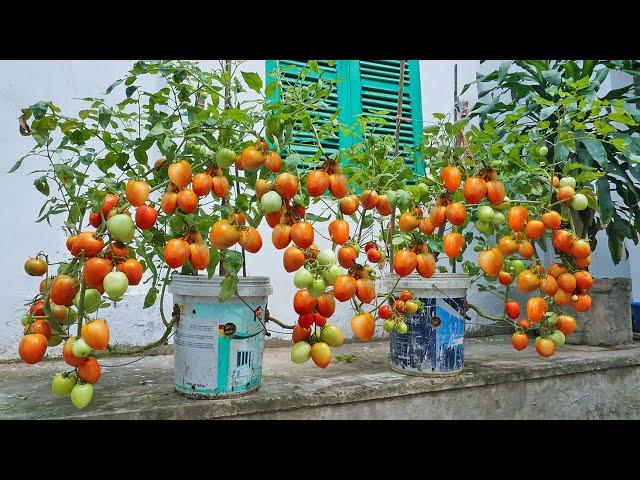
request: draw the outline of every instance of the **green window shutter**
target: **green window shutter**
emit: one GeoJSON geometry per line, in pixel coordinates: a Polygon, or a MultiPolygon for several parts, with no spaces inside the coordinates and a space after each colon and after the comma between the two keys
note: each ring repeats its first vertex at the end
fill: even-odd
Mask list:
{"type": "MultiPolygon", "coordinates": [[[[325,78],[342,79],[337,85],[337,92],[332,92],[327,108],[319,112],[321,117],[327,118],[339,109],[339,120],[346,125],[352,125],[356,115],[363,113],[373,115],[380,110],[389,110],[383,116],[389,123],[376,131],[380,134],[395,135],[400,60],[337,60],[334,67],[329,67],[327,61],[318,61],[319,65],[325,72],[325,78]]],[[[424,174],[424,165],[419,156],[417,147],[421,141],[422,129],[422,117],[419,60],[410,60],[406,62],[403,95],[403,117],[411,120],[401,124],[400,139],[401,152],[406,144],[415,152],[414,156],[405,158],[405,162],[418,174],[424,174]]],[[[295,80],[302,67],[306,65],[306,60],[268,60],[266,64],[268,82],[271,80],[268,73],[279,67],[288,79],[295,80]]],[[[316,150],[308,145],[313,140],[311,135],[295,131],[293,150],[303,155],[314,155],[316,150]]],[[[340,139],[330,139],[322,144],[323,148],[329,154],[352,145],[359,140],[351,136],[346,137],[340,133],[340,139]]],[[[311,83],[317,79],[317,75],[309,72],[304,82],[311,83]]],[[[274,91],[273,98],[277,98],[279,93],[274,91]]]]}
{"type": "MultiPolygon", "coordinates": [[[[395,136],[400,66],[400,60],[354,60],[354,73],[351,78],[354,97],[360,100],[359,104],[353,107],[354,113],[360,113],[384,118],[388,123],[376,128],[376,133],[395,136]],[[384,114],[379,112],[385,110],[384,114]]],[[[418,149],[421,140],[422,130],[422,117],[419,60],[408,60],[405,66],[405,71],[403,91],[402,116],[410,121],[401,123],[400,132],[400,149],[406,163],[418,174],[424,174],[424,166],[419,156],[418,149]],[[409,146],[415,155],[407,156],[403,154],[403,146],[409,146]]]]}
{"type": "MultiPolygon", "coordinates": [[[[323,72],[323,79],[342,79],[336,86],[326,101],[326,107],[317,110],[313,113],[325,121],[337,112],[339,121],[347,124],[351,122],[351,103],[349,93],[348,70],[349,66],[347,61],[337,61],[331,67],[327,61],[320,60],[317,64],[323,72]]],[[[271,83],[274,79],[268,75],[272,70],[281,69],[283,76],[283,88],[287,88],[285,82],[295,82],[301,70],[306,64],[308,60],[268,60],[266,64],[267,76],[267,83],[271,83]]],[[[293,151],[307,157],[315,155],[317,150],[313,146],[315,139],[312,134],[294,128],[293,141],[290,147],[293,151]]],[[[350,140],[339,134],[339,138],[330,138],[323,140],[322,145],[323,149],[327,155],[336,154],[340,148],[348,148],[350,140]]],[[[318,74],[307,69],[305,79],[300,82],[307,85],[314,83],[318,80],[318,74]]],[[[275,91],[272,96],[274,100],[278,98],[279,92],[275,91]]]]}

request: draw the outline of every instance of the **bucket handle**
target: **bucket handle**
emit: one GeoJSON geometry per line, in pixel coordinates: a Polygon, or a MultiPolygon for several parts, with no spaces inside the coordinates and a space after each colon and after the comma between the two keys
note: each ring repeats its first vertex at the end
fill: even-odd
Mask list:
{"type": "MultiPolygon", "coordinates": [[[[254,310],[236,291],[235,295],[251,310],[254,316],[254,321],[258,320],[262,326],[267,337],[271,336],[271,333],[267,329],[265,324],[262,320],[263,314],[263,310],[261,306],[259,306],[254,310]]],[[[266,307],[265,305],[266,313],[266,317],[268,322],[268,298],[266,307]]]]}
{"type": "Polygon", "coordinates": [[[464,304],[462,305],[459,304],[458,300],[454,299],[448,295],[448,294],[435,284],[432,284],[432,287],[436,289],[446,296],[449,299],[457,305],[463,308],[463,311],[461,312],[462,316],[465,320],[472,320],[472,318],[466,313],[469,309],[468,303],[466,297],[464,299],[464,304]]]}

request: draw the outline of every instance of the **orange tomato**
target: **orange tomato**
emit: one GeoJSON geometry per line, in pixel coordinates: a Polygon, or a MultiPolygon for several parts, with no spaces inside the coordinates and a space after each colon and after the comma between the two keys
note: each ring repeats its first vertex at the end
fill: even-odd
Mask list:
{"type": "Polygon", "coordinates": [[[349,224],[344,220],[340,219],[336,219],[329,224],[328,231],[333,242],[339,245],[343,245],[347,241],[349,237],[349,224]]]}
{"type": "Polygon", "coordinates": [[[446,221],[446,208],[442,205],[434,205],[431,209],[429,215],[429,219],[431,223],[434,228],[442,226],[446,221]]]}
{"type": "Polygon", "coordinates": [[[569,336],[575,330],[576,326],[576,321],[574,317],[567,315],[559,315],[557,320],[556,327],[558,329],[566,336],[569,336]]]}
{"type": "Polygon", "coordinates": [[[409,233],[415,230],[419,226],[419,222],[415,215],[410,212],[404,212],[399,218],[399,229],[404,232],[409,233]]]}
{"type": "Polygon", "coordinates": [[[559,287],[563,290],[569,293],[573,293],[575,290],[577,285],[575,277],[572,273],[566,272],[561,274],[560,274],[557,280],[559,287]]]}
{"type": "Polygon", "coordinates": [[[278,249],[284,249],[290,244],[291,240],[291,226],[281,223],[276,225],[273,229],[272,234],[272,242],[274,246],[278,249]]]}
{"type": "Polygon", "coordinates": [[[351,323],[351,328],[355,336],[362,340],[368,340],[372,338],[375,330],[375,320],[373,316],[368,312],[364,312],[356,315],[352,318],[351,323]]]}
{"type": "Polygon", "coordinates": [[[355,195],[352,195],[341,198],[339,203],[341,211],[344,215],[352,215],[356,211],[359,206],[360,202],[359,197],[355,195]]]}
{"type": "Polygon", "coordinates": [[[301,289],[296,292],[294,299],[294,309],[298,315],[304,315],[309,314],[313,312],[317,304],[317,300],[314,296],[309,293],[307,289],[301,289]]]}
{"type": "Polygon", "coordinates": [[[331,293],[325,293],[317,298],[317,303],[316,308],[318,313],[324,317],[331,317],[335,311],[335,296],[331,293]]]}
{"type": "Polygon", "coordinates": [[[156,222],[158,217],[158,213],[156,209],[150,206],[145,205],[141,205],[136,209],[135,220],[136,225],[142,230],[147,230],[153,228],[156,222]]]}
{"type": "Polygon", "coordinates": [[[342,275],[338,276],[333,286],[333,293],[335,298],[339,301],[344,302],[349,300],[355,295],[357,288],[357,280],[353,277],[349,275],[342,275]]]}
{"type": "Polygon", "coordinates": [[[559,287],[554,296],[554,300],[558,305],[563,306],[567,305],[570,303],[572,295],[570,292],[567,292],[561,288],[560,289],[559,287]]]}
{"type": "Polygon", "coordinates": [[[297,192],[299,187],[299,183],[297,178],[290,173],[286,172],[278,176],[275,182],[274,189],[282,198],[291,200],[295,196],[297,192]]]}
{"type": "Polygon", "coordinates": [[[285,251],[283,255],[283,264],[286,271],[290,273],[298,270],[303,264],[305,259],[304,252],[300,249],[294,246],[289,246],[285,251]]]}
{"type": "Polygon", "coordinates": [[[264,157],[264,164],[266,168],[270,171],[274,173],[278,173],[282,167],[282,158],[278,153],[271,151],[264,157]]]}
{"type": "Polygon", "coordinates": [[[506,236],[501,237],[498,243],[498,247],[500,251],[503,255],[508,256],[513,254],[518,251],[518,245],[515,241],[511,236],[506,235],[506,236]]]}
{"type": "Polygon", "coordinates": [[[539,288],[541,292],[549,296],[550,298],[554,296],[558,289],[558,284],[555,277],[548,275],[540,280],[539,288]]]}
{"type": "Polygon", "coordinates": [[[518,275],[517,279],[516,284],[519,291],[525,293],[531,292],[538,288],[539,284],[539,280],[537,276],[530,270],[524,270],[518,275]]]}
{"type": "Polygon", "coordinates": [[[571,248],[571,253],[575,258],[580,259],[584,259],[588,257],[591,253],[591,248],[589,242],[582,239],[580,239],[573,242],[571,248]]]}
{"type": "Polygon", "coordinates": [[[475,204],[480,202],[485,196],[487,192],[487,185],[486,181],[478,177],[471,177],[464,181],[463,190],[463,194],[465,199],[468,203],[475,204]]]}
{"type": "Polygon", "coordinates": [[[464,247],[464,237],[460,233],[454,232],[450,232],[445,235],[443,240],[444,250],[446,254],[449,258],[456,258],[461,254],[464,247]]]}
{"type": "Polygon", "coordinates": [[[408,275],[416,268],[418,260],[416,255],[412,250],[402,249],[397,251],[394,255],[393,260],[393,267],[395,272],[400,276],[404,276],[408,275]]]}
{"type": "Polygon", "coordinates": [[[520,243],[518,247],[518,251],[519,255],[526,259],[529,259],[533,257],[534,253],[533,247],[531,243],[527,241],[524,241],[520,243]]]}
{"type": "Polygon", "coordinates": [[[193,177],[192,182],[192,189],[197,196],[201,197],[205,196],[209,194],[212,188],[213,184],[213,178],[210,174],[206,173],[198,173],[193,177]]]}
{"type": "Polygon", "coordinates": [[[447,166],[442,168],[440,172],[440,177],[446,189],[450,192],[455,192],[459,187],[461,183],[461,175],[460,171],[457,167],[453,166],[447,166]]]}
{"type": "Polygon", "coordinates": [[[300,341],[306,341],[310,337],[311,333],[311,328],[304,328],[297,324],[293,327],[292,338],[292,343],[296,343],[300,341]]]}
{"type": "Polygon", "coordinates": [[[291,240],[300,248],[304,249],[310,247],[313,242],[314,238],[314,231],[312,226],[308,222],[302,221],[294,224],[291,228],[291,240]]]}
{"type": "Polygon", "coordinates": [[[526,348],[528,344],[528,337],[525,333],[519,332],[515,332],[512,336],[512,344],[515,349],[519,351],[520,351],[526,348]]]}
{"type": "Polygon", "coordinates": [[[346,196],[348,184],[347,179],[342,172],[337,172],[330,175],[330,182],[329,189],[332,194],[336,198],[341,199],[346,196]]]}
{"type": "Polygon", "coordinates": [[[508,223],[511,230],[516,231],[520,231],[524,228],[528,221],[529,217],[529,213],[526,207],[522,206],[514,206],[509,209],[507,216],[508,223]]]}
{"type": "Polygon", "coordinates": [[[223,219],[219,220],[210,228],[209,239],[212,246],[219,249],[224,249],[229,248],[235,244],[239,239],[239,233],[237,229],[226,220],[223,219]]]}
{"type": "Polygon", "coordinates": [[[261,249],[262,245],[262,238],[259,232],[256,228],[250,226],[246,229],[240,231],[238,243],[249,253],[257,253],[261,249]]]}
{"type": "Polygon", "coordinates": [[[537,323],[541,321],[548,308],[547,303],[542,297],[532,297],[528,299],[526,306],[527,316],[529,320],[533,323],[537,323]]]}
{"type": "Polygon", "coordinates": [[[161,197],[161,208],[166,214],[170,214],[174,213],[177,207],[177,193],[168,191],[161,197]]]}
{"type": "Polygon", "coordinates": [[[503,203],[505,196],[505,191],[504,184],[500,181],[496,180],[492,180],[487,183],[487,191],[486,196],[489,201],[492,205],[499,205],[503,203]]]}
{"type": "Polygon", "coordinates": [[[25,363],[30,364],[38,363],[44,356],[48,345],[48,341],[46,337],[40,333],[31,333],[23,336],[21,339],[18,350],[19,356],[25,363]]]}
{"type": "Polygon", "coordinates": [[[466,210],[463,204],[458,202],[451,202],[445,209],[445,214],[448,221],[452,224],[456,226],[460,226],[465,222],[466,218],[466,210]]]}
{"type": "Polygon", "coordinates": [[[417,260],[416,269],[420,276],[424,278],[428,278],[432,277],[435,272],[436,264],[434,256],[430,253],[422,253],[417,255],[417,260]]]}
{"type": "Polygon", "coordinates": [[[255,170],[261,166],[264,162],[264,157],[262,153],[253,146],[249,146],[244,149],[242,153],[240,162],[245,170],[255,170]]]}
{"type": "Polygon", "coordinates": [[[185,160],[181,160],[170,164],[168,168],[168,173],[169,179],[173,184],[182,189],[187,187],[192,180],[192,169],[190,163],[185,160]]]}
{"type": "Polygon", "coordinates": [[[77,373],[79,379],[86,383],[95,384],[99,379],[101,374],[101,370],[98,362],[94,357],[89,357],[77,367],[77,373]]]}
{"type": "Polygon", "coordinates": [[[83,324],[81,331],[81,335],[85,342],[94,350],[103,350],[107,348],[110,338],[110,332],[105,320],[103,319],[97,319],[83,324]]]}
{"type": "Polygon", "coordinates": [[[552,237],[552,244],[555,249],[561,252],[566,254],[570,253],[574,240],[572,235],[570,232],[563,230],[557,230],[552,237]]]}
{"type": "Polygon", "coordinates": [[[197,270],[205,270],[208,266],[210,262],[210,254],[209,249],[205,243],[202,240],[189,244],[189,256],[188,258],[191,265],[197,270]]]}
{"type": "Polygon", "coordinates": [[[228,179],[223,175],[213,177],[212,182],[212,191],[215,196],[219,198],[226,198],[229,194],[229,183],[228,179]]]}
{"type": "Polygon", "coordinates": [[[370,210],[376,207],[379,199],[378,193],[374,190],[364,190],[360,196],[360,200],[363,206],[366,210],[370,210]]]}
{"type": "Polygon", "coordinates": [[[492,248],[485,251],[480,252],[478,256],[478,261],[481,269],[488,275],[492,276],[496,276],[500,273],[503,263],[503,257],[500,251],[496,248],[492,248]]]}
{"type": "Polygon", "coordinates": [[[577,271],[574,275],[576,281],[576,285],[578,289],[583,290],[589,290],[593,285],[594,281],[592,275],[587,271],[577,271]]]}
{"type": "Polygon", "coordinates": [[[551,229],[549,230],[555,231],[559,229],[561,224],[562,219],[559,213],[555,211],[549,211],[542,215],[541,219],[546,228],[551,229]]]}
{"type": "Polygon", "coordinates": [[[555,352],[555,343],[551,340],[547,338],[542,337],[538,337],[535,342],[536,350],[539,355],[546,358],[552,356],[555,352]]]}
{"type": "Polygon", "coordinates": [[[575,194],[575,190],[570,186],[563,186],[565,187],[560,187],[557,191],[557,198],[559,202],[568,203],[572,200],[575,194]]]}
{"type": "Polygon", "coordinates": [[[542,221],[536,220],[530,220],[526,225],[525,232],[526,236],[530,239],[535,240],[541,238],[544,234],[545,229],[545,225],[542,221]]]}
{"type": "Polygon", "coordinates": [[[362,278],[357,280],[356,285],[356,295],[361,302],[366,303],[370,303],[375,300],[376,296],[374,282],[367,278],[362,278]]]}
{"type": "Polygon", "coordinates": [[[591,255],[590,255],[585,258],[581,259],[577,258],[575,260],[576,267],[577,266],[581,268],[586,268],[591,265],[592,261],[592,259],[591,255]]]}
{"type": "Polygon", "coordinates": [[[315,197],[321,196],[326,192],[330,185],[330,176],[326,171],[322,170],[315,170],[310,172],[306,179],[306,186],[310,196],[315,197]]]}
{"type": "Polygon", "coordinates": [[[74,278],[63,274],[55,277],[51,284],[50,293],[50,298],[55,304],[59,305],[70,306],[76,294],[80,288],[79,282],[74,278]]]}
{"type": "Polygon", "coordinates": [[[354,248],[350,246],[342,246],[338,251],[338,263],[344,268],[350,269],[355,266],[355,262],[357,257],[356,252],[354,248]]]}
{"type": "Polygon", "coordinates": [[[185,213],[192,213],[197,210],[198,204],[198,197],[191,189],[185,189],[180,191],[177,195],[177,204],[180,209],[185,213]]]}
{"type": "Polygon", "coordinates": [[[435,228],[435,227],[432,223],[429,217],[428,217],[421,219],[419,222],[418,227],[420,231],[421,232],[426,235],[430,235],[434,232],[435,228]]]}
{"type": "Polygon", "coordinates": [[[101,252],[104,247],[104,242],[102,238],[96,237],[93,232],[82,232],[77,237],[71,249],[72,255],[79,257],[83,255],[86,257],[92,257],[101,252]]]}
{"type": "Polygon", "coordinates": [[[513,279],[511,274],[505,271],[500,271],[498,275],[498,279],[501,284],[504,285],[509,285],[511,284],[513,279]]]}
{"type": "Polygon", "coordinates": [[[387,195],[379,195],[378,202],[376,206],[377,212],[382,216],[389,216],[393,212],[393,208],[390,204],[388,200],[387,195]]]}
{"type": "Polygon", "coordinates": [[[169,267],[174,268],[181,267],[186,261],[189,258],[190,250],[189,244],[185,241],[181,239],[170,239],[165,245],[163,254],[165,262],[169,267]]]}
{"type": "Polygon", "coordinates": [[[86,261],[83,267],[83,279],[88,286],[94,288],[102,285],[105,276],[114,269],[111,261],[105,258],[93,257],[86,261]]]}
{"type": "Polygon", "coordinates": [[[576,312],[583,312],[587,311],[591,308],[592,304],[592,298],[587,294],[579,294],[577,300],[573,302],[573,307],[576,312]]]}
{"type": "Polygon", "coordinates": [[[150,186],[146,181],[130,179],[127,183],[125,188],[125,192],[127,200],[132,206],[137,207],[145,203],[149,196],[150,190],[150,186]]]}

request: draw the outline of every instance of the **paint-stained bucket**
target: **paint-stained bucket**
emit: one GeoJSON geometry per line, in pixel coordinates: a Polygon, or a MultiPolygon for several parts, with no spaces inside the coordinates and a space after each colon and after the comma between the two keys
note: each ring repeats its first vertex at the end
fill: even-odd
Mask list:
{"type": "Polygon", "coordinates": [[[434,274],[432,278],[425,279],[416,274],[400,278],[395,275],[385,278],[386,291],[393,289],[396,296],[404,290],[411,290],[421,303],[421,308],[414,314],[404,314],[409,331],[401,335],[393,331],[390,335],[391,361],[393,370],[406,374],[428,376],[454,375],[462,371],[464,359],[464,343],[466,300],[469,278],[466,274],[446,274],[434,274]]]}
{"type": "Polygon", "coordinates": [[[191,398],[225,398],[251,393],[259,388],[261,381],[265,331],[263,325],[268,297],[273,291],[268,277],[240,277],[238,285],[238,294],[221,303],[218,299],[224,277],[173,275],[169,288],[180,311],[180,317],[174,339],[174,358],[175,390],[191,398]]]}

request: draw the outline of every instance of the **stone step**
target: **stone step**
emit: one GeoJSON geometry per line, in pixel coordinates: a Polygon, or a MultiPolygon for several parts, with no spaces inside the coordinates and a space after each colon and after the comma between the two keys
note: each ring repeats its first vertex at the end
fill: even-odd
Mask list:
{"type": "Polygon", "coordinates": [[[290,363],[288,348],[270,348],[265,350],[263,384],[256,393],[232,399],[190,400],[173,391],[173,357],[169,355],[148,356],[136,361],[136,357],[104,359],[102,377],[96,386],[93,403],[84,410],[76,410],[67,398],[54,397],[49,390],[52,375],[68,367],[59,361],[42,362],[36,365],[16,364],[0,365],[0,419],[84,418],[93,419],[193,419],[230,418],[287,419],[441,419],[640,418],[640,342],[613,349],[609,348],[565,345],[550,359],[539,358],[531,342],[526,351],[518,352],[512,348],[509,337],[503,335],[465,340],[466,359],[464,371],[456,376],[435,378],[407,376],[390,369],[388,342],[384,341],[346,345],[334,351],[334,355],[357,355],[351,363],[335,360],[323,371],[310,362],[300,365],[290,363]]]}

